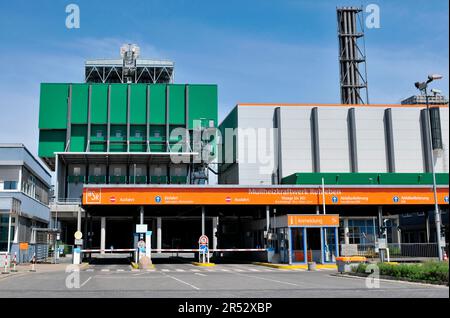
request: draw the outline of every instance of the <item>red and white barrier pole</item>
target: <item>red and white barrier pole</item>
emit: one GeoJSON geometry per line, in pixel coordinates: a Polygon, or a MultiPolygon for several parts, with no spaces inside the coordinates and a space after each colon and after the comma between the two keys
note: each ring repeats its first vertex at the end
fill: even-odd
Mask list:
{"type": "Polygon", "coordinates": [[[8,261],[8,254],[5,254],[4,269],[2,273],[3,274],[9,274],[8,261]]]}
{"type": "Polygon", "coordinates": [[[12,268],[11,272],[17,272],[16,266],[17,262],[17,254],[15,251],[13,261],[13,270],[12,268]]]}
{"type": "Polygon", "coordinates": [[[32,265],[30,270],[31,272],[35,272],[36,271],[35,266],[36,258],[35,254],[36,255],[34,252],[32,260],[32,265]]]}

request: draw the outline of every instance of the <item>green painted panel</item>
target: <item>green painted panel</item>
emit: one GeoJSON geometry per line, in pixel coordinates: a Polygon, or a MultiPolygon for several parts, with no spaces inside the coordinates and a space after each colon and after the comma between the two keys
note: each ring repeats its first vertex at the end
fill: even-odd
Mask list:
{"type": "Polygon", "coordinates": [[[419,174],[411,173],[382,173],[384,174],[379,174],[380,182],[380,184],[387,185],[393,185],[412,184],[418,184],[419,182],[419,174]]]}
{"type": "Polygon", "coordinates": [[[126,141],[127,134],[126,127],[125,125],[111,125],[110,136],[110,140],[113,141],[126,141]]]}
{"type": "Polygon", "coordinates": [[[378,184],[378,174],[376,173],[344,173],[342,174],[337,174],[336,177],[336,184],[347,185],[363,185],[378,184]]]}
{"type": "MultiPolygon", "coordinates": [[[[449,185],[449,174],[447,173],[436,173],[436,184],[441,185],[449,185]]],[[[422,173],[419,180],[420,184],[425,184],[432,185],[433,183],[432,174],[430,173],[424,173],[423,175],[422,173]]]]}
{"type": "Polygon", "coordinates": [[[147,145],[146,144],[142,144],[134,143],[136,144],[131,143],[130,146],[130,151],[133,152],[146,152],[147,145]]]}
{"type": "Polygon", "coordinates": [[[146,124],[146,118],[147,110],[146,112],[147,89],[147,85],[143,84],[131,84],[130,108],[130,124],[146,124]]]}
{"type": "Polygon", "coordinates": [[[55,157],[54,152],[64,152],[65,150],[66,130],[40,130],[39,137],[39,147],[38,154],[40,158],[49,157],[55,157]]]}
{"type": "Polygon", "coordinates": [[[75,152],[83,152],[86,150],[87,142],[87,125],[72,125],[71,132],[70,151],[75,152]]]}
{"type": "Polygon", "coordinates": [[[207,120],[214,120],[215,125],[217,125],[218,111],[218,104],[217,85],[188,85],[189,89],[189,129],[192,129],[194,126],[194,120],[206,119],[207,120]]]}
{"type": "Polygon", "coordinates": [[[166,131],[164,126],[159,125],[159,126],[152,125],[151,127],[150,125],[150,142],[165,142],[166,131]]]}
{"type": "Polygon", "coordinates": [[[107,137],[107,125],[92,125],[91,128],[91,141],[106,141],[107,137]]]}
{"type": "Polygon", "coordinates": [[[166,120],[166,85],[162,84],[154,84],[150,86],[150,124],[165,124],[166,120]]]}
{"type": "Polygon", "coordinates": [[[166,145],[164,144],[151,144],[150,147],[150,151],[153,152],[166,152],[166,145]]]}
{"type": "Polygon", "coordinates": [[[125,143],[110,143],[110,151],[113,152],[125,152],[127,151],[127,147],[125,143]]]}
{"type": "Polygon", "coordinates": [[[107,124],[107,111],[108,89],[108,84],[92,84],[91,97],[91,124],[107,124]]]}
{"type": "Polygon", "coordinates": [[[90,147],[90,151],[93,152],[106,152],[107,148],[107,147],[106,143],[95,143],[91,142],[90,147]]]}
{"type": "Polygon", "coordinates": [[[41,84],[40,97],[39,127],[41,129],[63,129],[67,128],[67,104],[68,100],[69,84],[50,84],[45,83],[41,84]]]}
{"type": "Polygon", "coordinates": [[[88,120],[88,96],[89,84],[72,84],[72,99],[71,122],[73,124],[87,124],[88,120]]]}
{"type": "Polygon", "coordinates": [[[185,125],[185,85],[169,85],[169,123],[172,125],[185,125]]]}
{"type": "Polygon", "coordinates": [[[128,85],[124,84],[111,84],[111,91],[110,110],[111,114],[110,119],[111,124],[127,124],[127,93],[128,85]]]}

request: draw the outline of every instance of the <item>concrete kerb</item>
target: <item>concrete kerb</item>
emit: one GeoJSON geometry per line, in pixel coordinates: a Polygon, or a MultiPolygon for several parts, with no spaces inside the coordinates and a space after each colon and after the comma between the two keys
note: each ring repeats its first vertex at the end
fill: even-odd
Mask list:
{"type": "MultiPolygon", "coordinates": [[[[308,265],[307,264],[303,265],[292,265],[278,264],[259,262],[254,262],[251,264],[256,265],[268,267],[279,269],[287,270],[304,269],[308,269],[308,265]]],[[[337,269],[336,264],[317,264],[316,267],[318,269],[337,269]]]]}

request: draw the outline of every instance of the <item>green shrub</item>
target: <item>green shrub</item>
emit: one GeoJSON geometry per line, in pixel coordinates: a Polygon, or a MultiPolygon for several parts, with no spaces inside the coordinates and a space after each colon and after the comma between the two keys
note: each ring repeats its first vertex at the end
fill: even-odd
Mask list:
{"type": "MultiPolygon", "coordinates": [[[[378,263],[379,274],[383,276],[389,276],[397,278],[404,278],[414,280],[418,280],[431,282],[448,283],[449,279],[449,264],[445,262],[428,261],[428,262],[417,264],[398,264],[378,263]]],[[[359,266],[353,269],[354,272],[361,273],[366,273],[367,264],[359,264],[359,266]]]]}

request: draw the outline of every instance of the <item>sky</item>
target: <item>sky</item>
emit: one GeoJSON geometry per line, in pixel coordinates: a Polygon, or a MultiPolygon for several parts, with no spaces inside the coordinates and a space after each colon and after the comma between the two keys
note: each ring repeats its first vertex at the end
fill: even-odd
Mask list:
{"type": "Polygon", "coordinates": [[[413,83],[424,80],[430,72],[444,75],[444,79],[432,85],[448,97],[449,77],[449,4],[447,0],[386,0],[382,1],[288,0],[230,0],[224,1],[202,0],[129,0],[125,1],[75,0],[41,0],[37,1],[21,0],[10,1],[0,0],[0,57],[2,61],[0,80],[0,143],[24,143],[32,153],[37,154],[38,138],[39,90],[41,82],[84,82],[84,60],[95,58],[120,58],[120,45],[127,43],[137,43],[141,48],[141,57],[146,58],[168,59],[175,62],[175,83],[213,83],[218,85],[219,99],[219,121],[238,103],[339,103],[339,75],[336,6],[365,6],[376,3],[380,9],[380,28],[366,29],[366,49],[370,103],[398,103],[403,99],[417,93],[413,83]],[[80,29],[67,29],[65,22],[67,17],[66,6],[72,3],[80,7],[80,29]]]}

